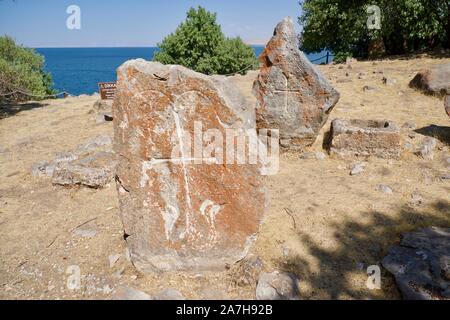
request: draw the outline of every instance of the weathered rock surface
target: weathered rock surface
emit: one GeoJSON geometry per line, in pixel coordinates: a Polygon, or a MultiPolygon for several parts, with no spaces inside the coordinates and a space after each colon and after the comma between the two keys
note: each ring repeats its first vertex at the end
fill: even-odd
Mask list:
{"type": "Polygon", "coordinates": [[[232,275],[232,280],[235,285],[243,287],[246,286],[256,285],[258,281],[259,276],[262,271],[264,267],[264,262],[260,259],[262,258],[252,255],[240,261],[235,265],[231,271],[232,275]]]}
{"type": "Polygon", "coordinates": [[[99,100],[95,102],[93,106],[93,110],[96,112],[111,112],[112,108],[113,100],[99,100]]]}
{"type": "Polygon", "coordinates": [[[395,123],[388,121],[345,120],[337,119],[332,122],[331,129],[331,141],[330,150],[331,154],[335,154],[343,157],[354,156],[360,156],[365,157],[370,156],[374,156],[387,159],[392,158],[396,159],[400,157],[401,153],[401,140],[400,131],[395,123]]]}
{"type": "Polygon", "coordinates": [[[447,95],[445,98],[444,104],[445,108],[445,110],[448,116],[450,117],[450,95],[447,95]]]}
{"type": "Polygon", "coordinates": [[[294,275],[289,273],[276,272],[270,273],[264,273],[260,276],[256,290],[256,294],[257,300],[299,300],[300,296],[299,282],[298,278],[294,275]]]}
{"type": "Polygon", "coordinates": [[[158,293],[154,298],[154,300],[165,301],[179,301],[186,300],[184,296],[178,291],[174,289],[172,289],[168,288],[170,289],[165,289],[158,293]]]}
{"type": "Polygon", "coordinates": [[[419,149],[416,153],[416,154],[424,159],[429,160],[433,160],[434,158],[434,153],[438,143],[438,140],[432,137],[426,137],[422,142],[419,149]]]}
{"type": "Polygon", "coordinates": [[[382,263],[385,268],[395,276],[396,282],[404,298],[410,300],[425,300],[450,299],[450,229],[434,228],[429,228],[410,233],[407,233],[402,236],[401,244],[390,249],[389,255],[384,259],[382,263]]]}
{"type": "Polygon", "coordinates": [[[418,73],[410,83],[410,87],[413,88],[418,89],[428,94],[432,94],[441,95],[450,94],[450,63],[446,64],[438,65],[431,69],[425,70],[418,73]]]}
{"type": "Polygon", "coordinates": [[[112,300],[127,301],[127,300],[136,301],[142,301],[153,300],[151,296],[137,289],[123,286],[118,288],[113,295],[112,300]]]}
{"type": "Polygon", "coordinates": [[[273,39],[270,40],[260,58],[261,68],[257,79],[254,84],[254,94],[258,100],[257,115],[257,129],[280,129],[280,139],[289,142],[284,144],[287,149],[302,149],[306,146],[313,144],[317,137],[320,130],[326,122],[330,113],[338,101],[340,96],[338,93],[299,49],[298,38],[291,18],[286,18],[276,26],[273,39]]]}
{"type": "Polygon", "coordinates": [[[233,129],[255,129],[254,108],[248,104],[237,88],[225,77],[209,77],[179,66],[167,66],[139,59],[127,62],[118,69],[118,79],[116,97],[113,107],[115,136],[114,147],[119,159],[117,179],[121,215],[132,260],[135,266],[143,272],[164,271],[193,271],[220,270],[243,258],[254,241],[266,209],[266,196],[263,178],[260,174],[258,165],[239,165],[230,157],[221,162],[221,149],[226,154],[231,147],[224,148],[225,133],[233,129]],[[195,129],[200,123],[204,137],[203,144],[201,134],[199,138],[204,153],[192,152],[195,129]],[[207,138],[206,130],[215,130],[214,138],[207,138]],[[216,151],[210,151],[215,139],[216,151]]]}
{"type": "Polygon", "coordinates": [[[78,160],[58,164],[54,170],[52,180],[55,185],[69,186],[78,185],[83,185],[94,188],[101,188],[114,179],[115,174],[116,158],[114,153],[104,152],[99,152],[78,160]]]}

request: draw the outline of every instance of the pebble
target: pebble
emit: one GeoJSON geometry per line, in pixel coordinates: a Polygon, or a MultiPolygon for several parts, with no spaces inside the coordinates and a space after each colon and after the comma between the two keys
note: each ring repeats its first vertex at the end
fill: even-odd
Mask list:
{"type": "Polygon", "coordinates": [[[377,190],[380,192],[382,192],[386,194],[393,194],[393,192],[392,188],[386,185],[380,184],[377,186],[377,190]]]}

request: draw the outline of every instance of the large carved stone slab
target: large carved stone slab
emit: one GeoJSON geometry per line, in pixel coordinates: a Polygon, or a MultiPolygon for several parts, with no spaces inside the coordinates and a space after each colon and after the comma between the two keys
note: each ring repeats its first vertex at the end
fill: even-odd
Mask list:
{"type": "Polygon", "coordinates": [[[330,154],[342,157],[368,157],[373,156],[388,159],[396,159],[400,158],[402,149],[401,146],[401,139],[400,130],[394,122],[382,120],[334,119],[332,123],[331,128],[331,133],[330,154]]]}
{"type": "Polygon", "coordinates": [[[322,128],[326,122],[330,113],[338,101],[340,95],[321,74],[318,70],[299,49],[299,41],[291,18],[286,18],[276,26],[273,39],[270,40],[260,58],[261,68],[257,79],[254,84],[254,94],[258,100],[257,117],[257,128],[279,129],[281,145],[289,149],[302,149],[306,146],[313,144],[322,128]]]}
{"type": "Polygon", "coordinates": [[[249,106],[239,91],[224,77],[209,77],[179,66],[165,66],[158,63],[135,60],[127,62],[119,68],[116,98],[113,104],[115,136],[114,146],[119,159],[117,182],[120,204],[120,210],[133,263],[140,271],[204,271],[220,269],[243,258],[256,238],[266,207],[266,195],[263,178],[257,164],[238,164],[229,153],[230,149],[226,143],[235,140],[226,138],[226,134],[237,129],[255,131],[254,107],[249,106]],[[203,132],[199,141],[204,147],[200,154],[193,150],[198,141],[194,141],[194,135],[203,132]],[[225,150],[222,158],[220,149],[225,150]]]}

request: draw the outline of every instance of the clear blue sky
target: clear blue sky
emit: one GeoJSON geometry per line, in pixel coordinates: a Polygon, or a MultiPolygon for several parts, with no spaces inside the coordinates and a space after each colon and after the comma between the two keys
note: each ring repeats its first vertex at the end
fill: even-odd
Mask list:
{"type": "Polygon", "coordinates": [[[218,21],[227,37],[240,35],[247,42],[253,44],[264,44],[270,37],[277,22],[286,16],[291,16],[296,20],[300,13],[300,6],[297,0],[280,0],[276,1],[254,0],[205,0],[199,1],[187,0],[43,0],[0,0],[0,35],[6,34],[12,36],[19,43],[32,47],[106,47],[129,46],[154,46],[166,35],[175,30],[179,23],[184,20],[186,12],[190,7],[200,5],[218,14],[218,21]],[[81,8],[81,30],[69,30],[66,26],[66,21],[69,16],[66,12],[67,7],[72,4],[77,5],[81,8]]]}

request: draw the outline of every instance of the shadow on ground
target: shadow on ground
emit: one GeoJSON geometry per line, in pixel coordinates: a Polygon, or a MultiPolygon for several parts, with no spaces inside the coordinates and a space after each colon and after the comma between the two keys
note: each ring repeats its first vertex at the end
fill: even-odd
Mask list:
{"type": "Polygon", "coordinates": [[[0,119],[2,119],[10,117],[15,115],[23,111],[26,111],[47,106],[48,104],[47,104],[35,102],[31,103],[27,103],[10,105],[11,104],[4,105],[0,105],[0,119]]]}
{"type": "MultiPolygon", "coordinates": [[[[365,275],[367,267],[373,265],[381,265],[381,261],[388,253],[390,247],[399,243],[401,234],[418,229],[433,226],[450,228],[450,202],[443,200],[434,203],[425,209],[417,209],[406,205],[402,206],[395,218],[377,211],[361,212],[369,223],[362,223],[358,221],[350,221],[337,225],[333,225],[334,233],[333,235],[339,244],[335,250],[328,250],[319,243],[314,242],[308,235],[298,234],[298,240],[307,245],[310,254],[320,262],[318,273],[316,266],[312,266],[305,260],[300,257],[293,257],[287,260],[281,260],[277,262],[279,269],[286,272],[291,272],[299,276],[303,283],[314,289],[311,298],[318,296],[330,299],[339,299],[346,296],[356,299],[380,299],[380,291],[376,292],[368,290],[365,285],[360,289],[354,289],[356,284],[352,282],[352,275],[359,272],[365,275]],[[334,284],[328,287],[326,283],[334,284]]],[[[401,298],[392,276],[382,268],[382,296],[392,299],[401,298]]]]}
{"type": "Polygon", "coordinates": [[[450,127],[444,126],[431,125],[420,129],[418,129],[414,132],[416,132],[423,135],[433,137],[441,141],[441,142],[445,144],[450,145],[450,127]]]}

